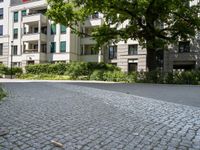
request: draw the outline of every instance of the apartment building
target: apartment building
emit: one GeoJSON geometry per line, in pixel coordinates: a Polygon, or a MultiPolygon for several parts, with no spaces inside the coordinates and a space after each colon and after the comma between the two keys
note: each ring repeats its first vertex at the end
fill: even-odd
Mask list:
{"type": "Polygon", "coordinates": [[[9,49],[9,41],[8,24],[8,20],[9,16],[8,11],[10,3],[9,0],[0,0],[0,64],[8,65],[9,49]]]}
{"type": "MultiPolygon", "coordinates": [[[[96,62],[104,62],[119,66],[124,72],[139,71],[146,71],[146,49],[139,45],[138,41],[135,41],[130,39],[126,41],[122,41],[116,44],[104,45],[98,51],[94,49],[96,41],[86,35],[79,37],[76,35],[71,33],[71,29],[61,24],[55,24],[47,18],[44,14],[48,8],[46,0],[9,0],[0,0],[1,6],[0,4],[0,63],[10,66],[12,61],[13,66],[23,67],[30,64],[65,62],[75,61],[96,62]],[[1,35],[1,30],[3,30],[3,35],[1,35]],[[3,8],[3,14],[1,7],[3,8]]],[[[200,60],[199,43],[199,35],[195,40],[183,42],[182,41],[176,46],[171,46],[168,51],[158,51],[157,58],[159,67],[165,71],[169,71],[175,69],[191,69],[200,67],[199,58],[200,60]]],[[[91,34],[92,29],[104,23],[103,14],[96,13],[88,17],[84,23],[77,27],[80,30],[88,34],[91,34]]]]}
{"type": "MultiPolygon", "coordinates": [[[[79,56],[78,51],[79,47],[79,38],[75,35],[71,33],[70,29],[63,25],[59,24],[55,24],[51,21],[44,15],[48,7],[45,0],[12,0],[11,1],[9,12],[10,17],[9,20],[9,35],[11,35],[10,40],[11,45],[10,52],[12,47],[12,61],[14,66],[21,66],[23,67],[30,64],[34,64],[52,62],[50,63],[58,62],[62,62],[77,61],[79,56]]],[[[11,62],[11,57],[8,61],[11,62]]]]}
{"type": "MultiPolygon", "coordinates": [[[[186,70],[199,69],[200,67],[200,33],[197,33],[196,37],[192,38],[194,39],[189,39],[186,41],[180,41],[175,45],[169,46],[168,51],[164,51],[163,56],[164,57],[163,62],[163,67],[164,71],[170,71],[177,70],[181,71],[186,70]]],[[[190,5],[197,5],[199,2],[200,4],[200,0],[194,0],[190,2],[190,5]]],[[[200,17],[200,14],[199,15],[200,17]]]]}

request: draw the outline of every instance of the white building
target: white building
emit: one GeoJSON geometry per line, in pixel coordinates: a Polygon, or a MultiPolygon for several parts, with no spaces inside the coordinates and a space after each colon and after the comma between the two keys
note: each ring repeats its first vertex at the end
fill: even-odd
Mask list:
{"type": "Polygon", "coordinates": [[[8,0],[0,0],[0,64],[3,64],[8,65],[9,49],[8,51],[9,47],[9,40],[8,21],[9,15],[8,11],[10,3],[10,1],[8,0]]]}
{"type": "MultiPolygon", "coordinates": [[[[18,66],[23,67],[29,64],[47,63],[64,62],[76,61],[95,62],[107,62],[119,66],[122,70],[126,72],[146,70],[146,49],[142,48],[137,41],[132,40],[122,41],[114,45],[110,45],[101,47],[100,51],[95,51],[94,46],[96,42],[91,38],[86,36],[79,37],[71,33],[71,29],[59,24],[55,24],[47,18],[44,14],[48,8],[46,0],[0,0],[0,63],[10,66],[12,61],[14,66],[18,66]],[[12,56],[11,53],[11,48],[12,50],[12,56]]],[[[176,69],[178,64],[182,63],[183,64],[192,56],[192,67],[194,63],[196,68],[199,66],[200,54],[199,50],[192,45],[195,50],[194,56],[191,55],[193,51],[190,53],[178,54],[177,47],[168,52],[160,54],[161,59],[161,65],[166,71],[176,69]],[[173,53],[176,49],[177,53],[173,53]],[[178,58],[178,61],[174,60],[178,58]]],[[[104,24],[103,14],[96,13],[88,18],[82,26],[81,24],[78,28],[82,31],[89,34],[94,27],[104,24]]],[[[182,42],[178,49],[188,46],[181,46],[182,42]]],[[[189,64],[191,64],[190,60],[189,64]]]]}

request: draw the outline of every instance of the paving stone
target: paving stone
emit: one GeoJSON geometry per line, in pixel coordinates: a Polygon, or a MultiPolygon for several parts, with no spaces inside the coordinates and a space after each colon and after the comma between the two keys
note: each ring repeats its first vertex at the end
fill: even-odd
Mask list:
{"type": "Polygon", "coordinates": [[[187,149],[195,150],[200,149],[200,112],[199,108],[170,103],[159,101],[153,99],[124,94],[119,92],[109,91],[68,84],[56,83],[6,83],[5,87],[11,95],[0,106],[0,127],[7,127],[10,132],[6,135],[0,137],[0,149],[31,150],[37,149],[48,150],[62,149],[52,144],[51,139],[63,143],[64,149],[71,150],[77,149],[90,150],[98,149],[107,150],[115,149],[118,150],[122,149],[126,150],[139,149],[156,149],[160,150],[187,149]]]}

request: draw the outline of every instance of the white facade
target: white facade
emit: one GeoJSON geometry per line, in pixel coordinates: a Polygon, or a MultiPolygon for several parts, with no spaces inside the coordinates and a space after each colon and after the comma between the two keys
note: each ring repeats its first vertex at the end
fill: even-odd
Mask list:
{"type": "MultiPolygon", "coordinates": [[[[6,65],[11,66],[11,61],[14,66],[24,67],[29,64],[64,62],[74,61],[97,62],[104,62],[111,63],[120,67],[124,72],[135,71],[146,71],[146,49],[139,45],[138,41],[132,40],[122,41],[114,45],[102,46],[99,51],[94,49],[96,42],[95,40],[88,36],[79,37],[71,33],[71,29],[59,24],[55,24],[46,17],[44,13],[48,8],[46,0],[29,0],[28,2],[24,2],[21,0],[4,0],[4,2],[0,2],[0,9],[3,8],[3,19],[0,19],[0,26],[3,25],[3,36],[0,35],[0,44],[3,43],[3,54],[0,53],[0,63],[4,63],[6,65]]],[[[96,13],[88,18],[83,25],[77,27],[82,31],[89,34],[91,33],[92,29],[104,23],[103,14],[96,13]]],[[[171,70],[173,66],[174,59],[178,59],[173,51],[171,54],[165,54],[164,68],[171,70]]],[[[199,49],[195,49],[196,55],[191,59],[195,60],[199,60],[199,49]]],[[[187,53],[182,57],[183,54],[179,54],[181,61],[185,60],[187,53]]],[[[200,0],[196,0],[191,4],[196,4],[200,0]]],[[[128,22],[127,20],[121,27],[123,28],[128,22]]],[[[195,64],[200,66],[200,61],[195,64]]]]}
{"type": "Polygon", "coordinates": [[[0,21],[0,26],[1,30],[0,32],[3,34],[0,34],[0,63],[7,65],[8,65],[8,59],[9,55],[8,51],[9,47],[9,40],[8,25],[9,21],[8,23],[9,14],[8,11],[10,3],[10,1],[8,0],[2,0],[4,1],[0,2],[0,8],[1,12],[0,16],[1,14],[0,21]]]}

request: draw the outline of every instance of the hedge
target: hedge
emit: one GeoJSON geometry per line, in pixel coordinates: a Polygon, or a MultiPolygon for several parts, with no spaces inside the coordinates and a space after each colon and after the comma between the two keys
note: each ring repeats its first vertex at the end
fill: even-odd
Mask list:
{"type": "Polygon", "coordinates": [[[10,74],[14,75],[18,74],[22,74],[23,72],[22,68],[18,67],[13,67],[11,72],[11,68],[9,68],[1,64],[0,67],[0,75],[12,75],[10,74]]]}

